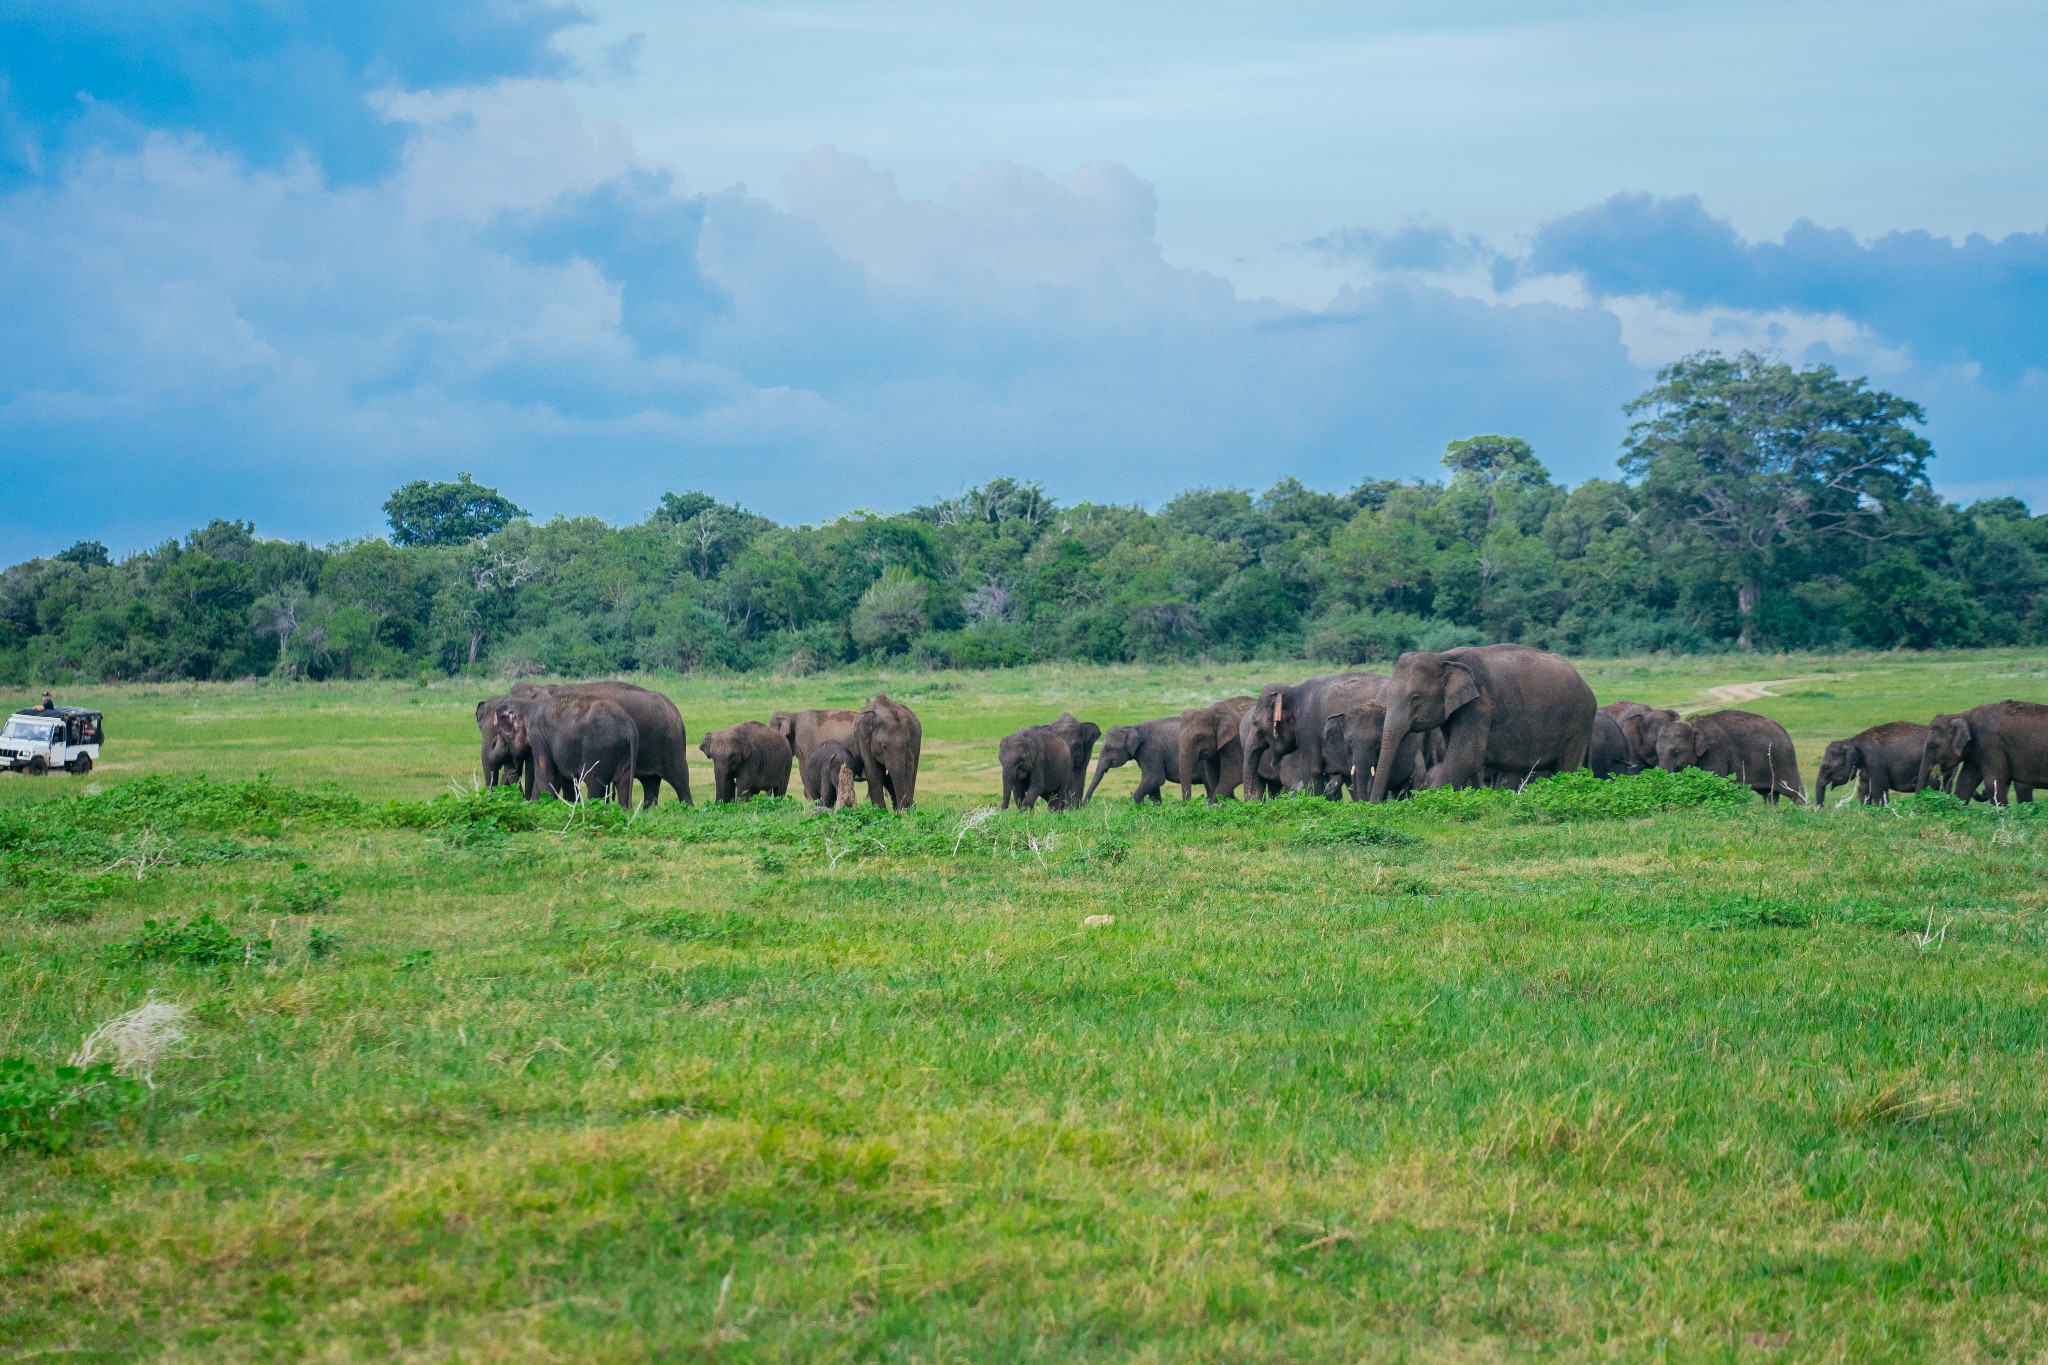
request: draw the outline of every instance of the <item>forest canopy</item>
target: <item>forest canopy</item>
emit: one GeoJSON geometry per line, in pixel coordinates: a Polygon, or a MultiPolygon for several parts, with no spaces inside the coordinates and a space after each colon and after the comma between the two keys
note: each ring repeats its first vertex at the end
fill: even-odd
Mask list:
{"type": "Polygon", "coordinates": [[[495,490],[473,482],[406,484],[386,504],[392,535],[324,547],[259,538],[251,524],[226,519],[118,561],[95,541],[0,572],[0,675],[9,681],[366,677],[460,672],[592,674],[637,670],[809,670],[880,658],[939,668],[1004,667],[1037,660],[1304,659],[1343,664],[1384,661],[1409,648],[1515,640],[1583,656],[1750,648],[1945,647],[2048,642],[2048,521],[2014,498],[1947,504],[1931,488],[1919,406],[1828,369],[1706,353],[1671,364],[1637,402],[1617,478],[1561,486],[1522,439],[1487,433],[1450,443],[1442,481],[1367,480],[1344,492],[1316,491],[1289,477],[1263,491],[1195,488],[1158,508],[1056,503],[1036,484],[1006,478],[894,515],[859,512],[816,526],[785,526],[700,492],[668,493],[637,526],[578,516],[537,523],[495,490]]]}

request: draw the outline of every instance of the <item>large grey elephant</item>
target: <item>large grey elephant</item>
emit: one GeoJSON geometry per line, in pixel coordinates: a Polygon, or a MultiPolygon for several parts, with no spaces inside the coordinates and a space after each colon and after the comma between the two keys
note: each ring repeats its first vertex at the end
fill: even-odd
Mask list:
{"type": "Polygon", "coordinates": [[[666,780],[686,806],[693,803],[690,785],[686,726],[675,703],[665,695],[631,683],[614,680],[549,685],[519,684],[512,689],[512,696],[533,695],[578,696],[601,698],[614,702],[633,719],[638,733],[636,776],[642,786],[642,806],[656,805],[662,783],[666,780]]]}
{"type": "Polygon", "coordinates": [[[862,762],[871,803],[906,811],[914,806],[918,767],[921,756],[922,725],[911,709],[879,693],[856,716],[854,751],[862,762]]]}
{"type": "Polygon", "coordinates": [[[1093,722],[1078,721],[1070,712],[1063,712],[1048,728],[1068,745],[1073,771],[1064,796],[1064,806],[1069,809],[1077,808],[1084,802],[1088,763],[1102,734],[1101,728],[1093,722]]]}
{"type": "Polygon", "coordinates": [[[500,700],[495,715],[513,748],[529,750],[533,760],[533,785],[527,792],[529,799],[543,790],[563,800],[614,800],[623,810],[630,807],[637,760],[638,726],[619,704],[600,695],[545,693],[537,695],[512,695],[500,700]]]}
{"type": "Polygon", "coordinates": [[[1955,768],[1954,794],[1966,802],[1977,795],[1980,785],[1984,798],[1995,804],[2032,800],[2032,788],[2048,785],[2048,705],[2010,700],[1978,706],[1965,713],[1938,716],[1931,722],[1918,775],[1924,786],[1936,768],[1955,768]]]}
{"type": "Polygon", "coordinates": [[[1320,748],[1328,718],[1362,701],[1386,699],[1387,676],[1368,672],[1350,672],[1313,678],[1295,685],[1271,684],[1262,689],[1240,731],[1245,740],[1243,760],[1248,800],[1255,795],[1257,769],[1262,759],[1270,753],[1276,762],[1297,751],[1303,755],[1300,765],[1308,785],[1330,795],[1320,778],[1325,769],[1320,748]]]}
{"type": "MultiPolygon", "coordinates": [[[[1379,698],[1361,701],[1326,720],[1321,750],[1323,778],[1340,789],[1348,787],[1354,800],[1366,800],[1384,731],[1386,707],[1379,698]]],[[[1430,731],[1426,735],[1411,733],[1395,752],[1395,771],[1388,790],[1392,796],[1406,795],[1423,780],[1431,764],[1442,757],[1441,731],[1430,731]]]]}
{"type": "Polygon", "coordinates": [[[855,732],[858,713],[851,710],[814,709],[802,711],[775,711],[768,724],[785,738],[790,745],[796,762],[800,765],[816,744],[835,739],[852,749],[855,744],[855,732]]]}
{"type": "Polygon", "coordinates": [[[1140,778],[1132,799],[1136,804],[1161,803],[1161,788],[1167,783],[1180,781],[1179,746],[1183,723],[1182,716],[1171,716],[1130,725],[1112,727],[1105,735],[1092,778],[1084,794],[1084,801],[1090,799],[1108,771],[1135,761],[1140,769],[1140,778]]]}
{"type": "Polygon", "coordinates": [[[1483,785],[1491,772],[1522,780],[1529,775],[1570,771],[1585,767],[1597,706],[1593,693],[1575,667],[1563,657],[1522,645],[1505,644],[1403,653],[1387,690],[1387,714],[1370,794],[1372,801],[1384,800],[1395,772],[1397,749],[1409,734],[1442,729],[1445,753],[1424,778],[1424,787],[1483,785]]]}
{"type": "Polygon", "coordinates": [[[1203,783],[1210,805],[1228,798],[1243,780],[1241,724],[1256,700],[1249,695],[1230,696],[1207,707],[1187,709],[1181,713],[1176,763],[1183,801],[1191,799],[1193,783],[1203,783]]]}
{"type": "Polygon", "coordinates": [[[1658,737],[1657,765],[1669,772],[1695,767],[1744,783],[1774,805],[1783,795],[1803,804],[1806,798],[1794,744],[1782,725],[1767,717],[1741,710],[1726,710],[1692,716],[1663,726],[1658,737]]]}
{"type": "Polygon", "coordinates": [[[785,796],[794,757],[788,743],[779,732],[759,722],[749,720],[704,736],[699,747],[712,764],[717,803],[743,802],[757,795],[785,796]]]}
{"type": "Polygon", "coordinates": [[[517,748],[509,728],[498,723],[497,706],[508,697],[488,697],[476,705],[476,720],[480,737],[480,762],[486,786],[517,785],[530,798],[533,786],[531,748],[517,748]]]}
{"type": "Polygon", "coordinates": [[[1046,725],[1025,727],[1004,738],[998,747],[1003,791],[1002,809],[1009,809],[1014,802],[1019,809],[1029,811],[1043,798],[1052,810],[1070,809],[1067,794],[1073,763],[1072,751],[1064,738],[1046,725]]]}
{"type": "Polygon", "coordinates": [[[1890,791],[1909,793],[1919,790],[1918,774],[1925,753],[1928,725],[1897,720],[1873,726],[1848,739],[1831,742],[1824,751],[1816,779],[1813,803],[1824,806],[1829,788],[1855,783],[1863,805],[1887,805],[1890,791]]]}
{"type": "Polygon", "coordinates": [[[1619,700],[1600,707],[1599,711],[1613,720],[1621,730],[1628,748],[1628,761],[1637,772],[1656,765],[1656,739],[1662,726],[1680,719],[1677,711],[1628,700],[1619,700]]]}

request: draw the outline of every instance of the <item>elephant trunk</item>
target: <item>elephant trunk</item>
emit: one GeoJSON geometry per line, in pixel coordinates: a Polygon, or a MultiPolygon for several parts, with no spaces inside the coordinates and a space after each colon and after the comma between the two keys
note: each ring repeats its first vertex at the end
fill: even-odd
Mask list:
{"type": "Polygon", "coordinates": [[[1368,800],[1375,802],[1385,801],[1401,742],[1408,735],[1411,722],[1411,711],[1404,700],[1398,703],[1385,714],[1368,800]]]}
{"type": "Polygon", "coordinates": [[[1098,759],[1093,775],[1082,797],[1082,804],[1085,804],[1092,799],[1097,788],[1111,766],[1106,750],[1098,759]]]}
{"type": "Polygon", "coordinates": [[[1197,754],[1198,737],[1192,724],[1184,724],[1177,745],[1177,756],[1182,802],[1191,800],[1197,754]]]}
{"type": "Polygon", "coordinates": [[[1933,784],[1934,759],[1931,750],[1923,750],[1920,766],[1916,776],[1916,787],[1923,790],[1933,784]]]}

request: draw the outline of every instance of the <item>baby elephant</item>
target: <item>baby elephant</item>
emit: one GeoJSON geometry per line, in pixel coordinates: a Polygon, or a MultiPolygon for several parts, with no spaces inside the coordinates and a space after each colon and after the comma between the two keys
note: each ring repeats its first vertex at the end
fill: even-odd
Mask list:
{"type": "Polygon", "coordinates": [[[786,793],[793,757],[789,742],[772,728],[755,721],[744,721],[730,728],[705,735],[698,747],[712,762],[715,784],[715,799],[722,804],[747,800],[760,793],[780,797],[786,793]]]}
{"type": "Polygon", "coordinates": [[[1693,766],[1738,781],[1760,793],[1771,804],[1785,794],[1804,804],[1805,794],[1795,749],[1787,732],[1778,722],[1754,713],[1730,710],[1699,715],[1665,725],[1658,735],[1656,746],[1657,767],[1674,772],[1693,766]]]}
{"type": "Polygon", "coordinates": [[[1031,726],[1020,730],[1002,740],[999,749],[1003,786],[1003,808],[1008,809],[1014,800],[1020,809],[1031,810],[1042,797],[1053,810],[1065,809],[1073,769],[1072,750],[1063,738],[1047,726],[1031,726]]]}
{"type": "Polygon", "coordinates": [[[822,809],[829,810],[852,807],[857,801],[855,782],[864,775],[860,759],[842,741],[834,739],[815,743],[803,758],[800,767],[805,796],[822,809]]]}

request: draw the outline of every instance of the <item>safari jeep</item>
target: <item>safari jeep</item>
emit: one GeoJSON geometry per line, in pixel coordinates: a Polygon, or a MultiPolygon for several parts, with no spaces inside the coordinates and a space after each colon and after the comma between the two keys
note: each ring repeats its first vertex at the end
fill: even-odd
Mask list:
{"type": "Polygon", "coordinates": [[[9,717],[0,733],[0,770],[24,771],[32,775],[41,775],[57,767],[77,774],[91,771],[103,742],[102,713],[71,707],[60,707],[53,710],[21,710],[9,717]]]}

